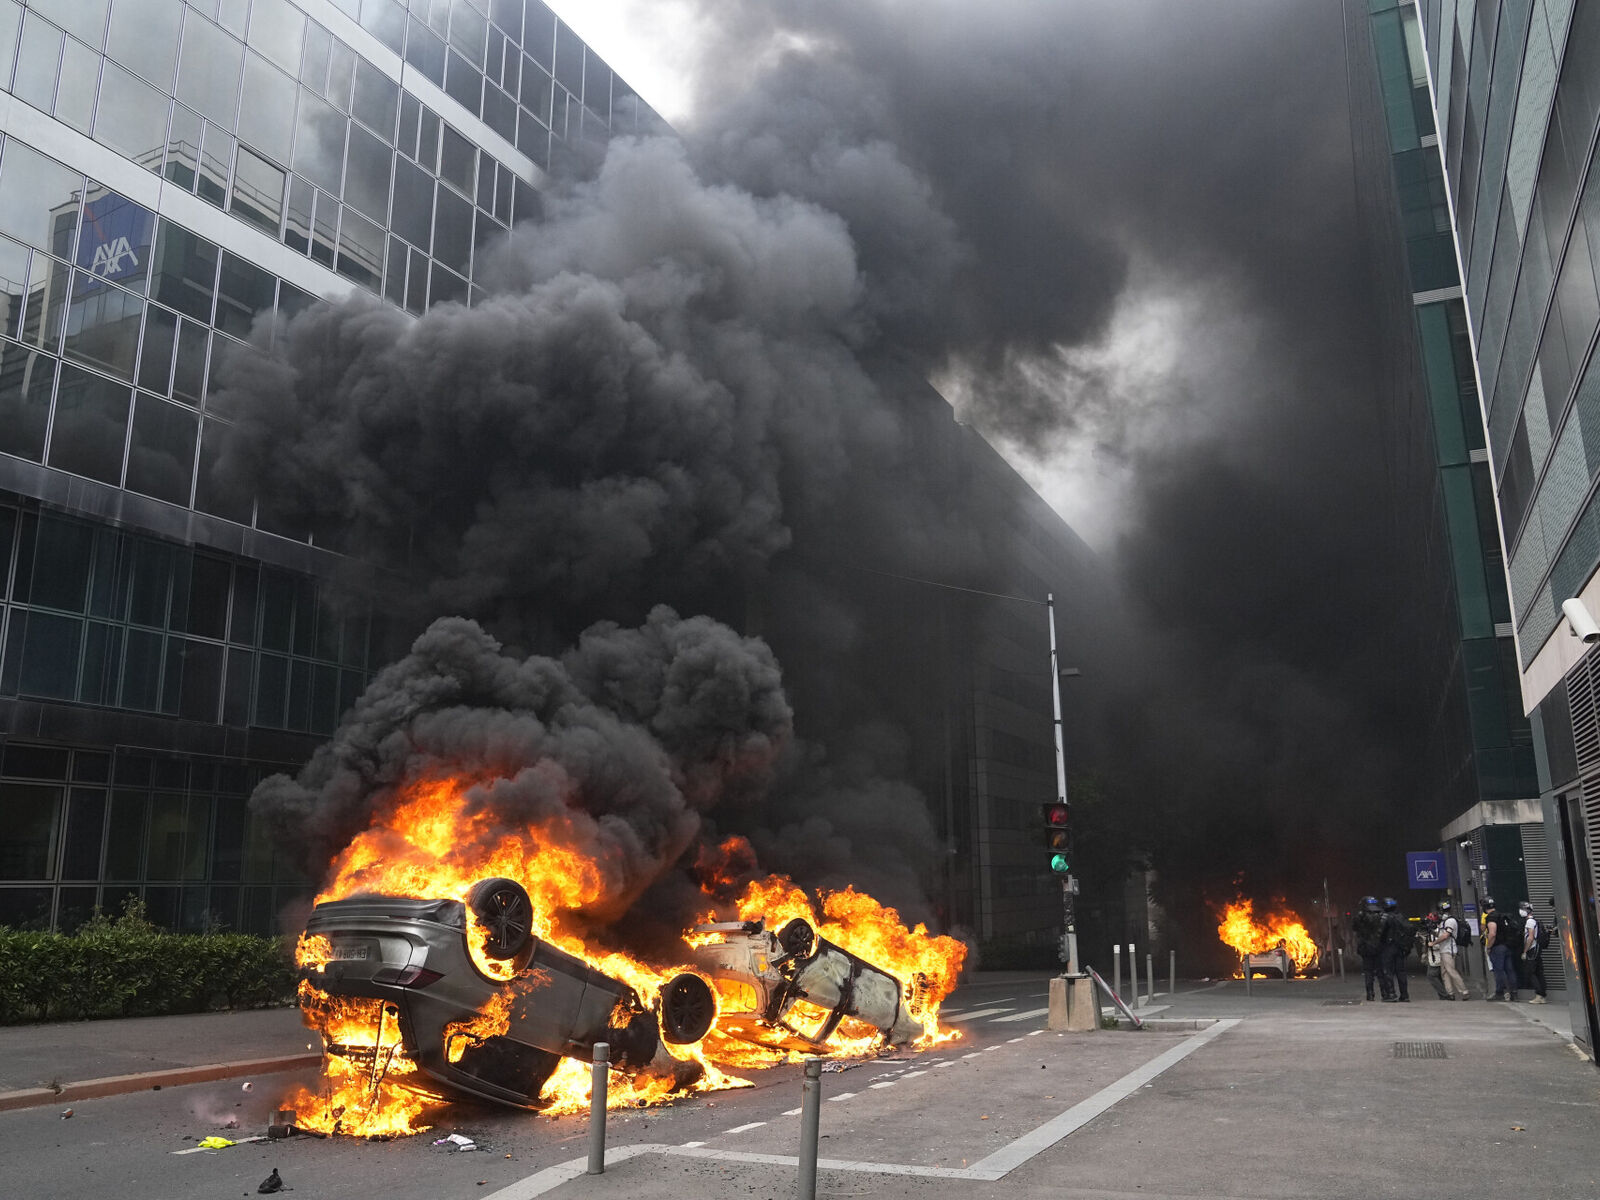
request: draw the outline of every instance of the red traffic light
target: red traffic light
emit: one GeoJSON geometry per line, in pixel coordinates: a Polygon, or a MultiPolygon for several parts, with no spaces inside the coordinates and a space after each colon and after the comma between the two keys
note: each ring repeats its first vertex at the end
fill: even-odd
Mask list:
{"type": "Polygon", "coordinates": [[[1065,828],[1070,822],[1070,805],[1063,802],[1052,802],[1041,805],[1041,816],[1045,824],[1052,829],[1065,828]]]}

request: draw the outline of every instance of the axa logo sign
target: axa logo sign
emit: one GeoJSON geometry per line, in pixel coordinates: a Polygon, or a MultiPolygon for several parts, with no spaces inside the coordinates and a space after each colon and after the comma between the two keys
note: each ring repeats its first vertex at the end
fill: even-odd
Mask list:
{"type": "Polygon", "coordinates": [[[127,236],[117,236],[95,247],[89,269],[91,273],[109,279],[116,278],[139,267],[139,260],[127,236]]]}

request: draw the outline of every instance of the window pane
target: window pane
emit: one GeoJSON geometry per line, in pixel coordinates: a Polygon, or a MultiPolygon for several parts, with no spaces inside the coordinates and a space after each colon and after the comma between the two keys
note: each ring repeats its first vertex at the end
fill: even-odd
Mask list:
{"type": "Polygon", "coordinates": [[[79,267],[100,279],[109,281],[143,294],[146,290],[155,221],[153,212],[97,184],[91,184],[88,201],[85,205],[76,261],[79,267]]]}
{"type": "Polygon", "coordinates": [[[352,109],[353,115],[387,142],[391,141],[394,135],[399,90],[397,84],[368,62],[363,60],[358,63],[354,89],[352,109]]]}
{"type": "Polygon", "coordinates": [[[197,406],[202,402],[206,375],[207,353],[210,335],[206,327],[184,318],[180,323],[173,372],[172,394],[175,398],[197,406]]]}
{"type": "Polygon", "coordinates": [[[462,56],[452,49],[447,51],[447,57],[445,91],[472,115],[478,115],[483,81],[481,71],[466,61],[462,56]]]}
{"type": "Polygon", "coordinates": [[[237,152],[234,181],[230,209],[235,215],[260,228],[274,238],[278,236],[282,213],[286,173],[241,145],[237,152]]]}
{"type": "Polygon", "coordinates": [[[397,54],[401,51],[405,36],[406,16],[403,4],[396,0],[363,0],[361,8],[361,25],[397,54]]]}
{"type": "Polygon", "coordinates": [[[229,649],[227,660],[227,671],[223,702],[223,723],[230,726],[243,727],[249,725],[249,702],[252,685],[251,671],[253,656],[247,651],[229,649]]]}
{"type": "Polygon", "coordinates": [[[254,0],[247,42],[271,59],[286,71],[297,72],[306,21],[304,15],[287,0],[254,0]]]}
{"type": "Polygon", "coordinates": [[[185,859],[186,799],[181,793],[158,793],[152,798],[147,872],[150,879],[173,880],[181,877],[185,859]]]}
{"type": "Polygon", "coordinates": [[[354,78],[356,61],[356,55],[339,40],[333,40],[325,96],[342,112],[349,112],[350,96],[354,78]]]}
{"type": "Polygon", "coordinates": [[[169,97],[114,63],[107,62],[104,69],[94,131],[97,140],[152,171],[159,173],[166,136],[170,103],[169,97]]]}
{"type": "Polygon", "coordinates": [[[540,64],[547,68],[552,65],[555,33],[555,17],[551,10],[540,0],[527,0],[525,7],[525,21],[523,46],[540,64]]]}
{"type": "Polygon", "coordinates": [[[139,329],[144,303],[135,293],[104,283],[98,275],[77,271],[73,274],[72,297],[67,319],[63,351],[66,356],[132,382],[139,337],[139,329]]]}
{"type": "Polygon", "coordinates": [[[341,207],[336,198],[329,194],[318,191],[312,226],[311,257],[332,269],[335,261],[338,223],[341,207]]]}
{"type": "Polygon", "coordinates": [[[392,226],[394,232],[425,252],[430,249],[433,215],[434,184],[432,178],[407,161],[396,158],[395,165],[392,226]]]}
{"type": "Polygon", "coordinates": [[[0,342],[0,451],[36,462],[42,462],[56,366],[54,359],[8,342],[0,342]]]}
{"type": "Polygon", "coordinates": [[[216,324],[218,328],[241,337],[249,335],[256,314],[273,309],[276,277],[230,252],[223,252],[219,279],[216,324]]]}
{"type": "Polygon", "coordinates": [[[287,698],[288,660],[274,655],[263,654],[258,657],[257,670],[255,712],[253,724],[270,728],[284,728],[284,717],[287,698]]]}
{"type": "Polygon", "coordinates": [[[436,262],[432,265],[430,290],[428,303],[431,306],[450,301],[465,302],[467,292],[466,281],[446,269],[440,263],[436,262]]]}
{"type": "Polygon", "coordinates": [[[19,692],[27,696],[70,700],[75,699],[83,625],[82,619],[36,611],[26,613],[26,624],[19,692]]]}
{"type": "Polygon", "coordinates": [[[323,100],[302,88],[296,125],[296,138],[292,165],[294,170],[322,189],[337,195],[340,187],[345,145],[346,118],[323,100]]]}
{"type": "Polygon", "coordinates": [[[484,18],[468,0],[452,0],[450,17],[449,36],[450,44],[458,50],[481,71],[485,63],[484,50],[487,31],[487,23],[484,18]]]}
{"type": "Polygon", "coordinates": [[[137,398],[129,454],[126,486],[131,490],[184,507],[188,507],[199,419],[192,411],[141,392],[137,398]]]}
{"type": "Polygon", "coordinates": [[[346,211],[341,226],[337,267],[338,273],[376,292],[381,282],[384,247],[384,236],[381,228],[365,220],[351,211],[346,211]]]}
{"type": "Polygon", "coordinates": [[[224,636],[227,621],[231,567],[227,562],[202,555],[195,555],[191,570],[187,628],[189,633],[208,638],[220,639],[224,636]]]}
{"type": "Polygon", "coordinates": [[[466,196],[474,196],[476,187],[477,149],[470,141],[450,126],[444,125],[442,129],[440,167],[440,177],[451,183],[466,196]]]}
{"type": "Polygon", "coordinates": [[[92,126],[101,60],[99,54],[69,37],[65,42],[55,108],[56,118],[87,134],[92,126]]]}
{"type": "Polygon", "coordinates": [[[143,877],[143,852],[145,840],[148,798],[143,792],[120,791],[113,792],[108,832],[105,870],[108,881],[132,881],[143,877]]]}
{"type": "Polygon", "coordinates": [[[299,71],[299,79],[320,94],[325,91],[332,40],[328,32],[316,23],[312,23],[309,27],[299,71]]]}
{"type": "Polygon", "coordinates": [[[84,185],[84,177],[12,138],[6,141],[0,164],[0,232],[64,258],[72,258],[73,238],[84,185]]]}
{"type": "Polygon", "coordinates": [[[159,694],[160,674],[163,640],[162,634],[139,629],[128,629],[126,636],[126,650],[122,681],[122,707],[141,711],[156,711],[159,694]]]}
{"type": "Polygon", "coordinates": [[[219,644],[171,637],[168,642],[168,680],[178,680],[181,690],[176,709],[181,718],[211,723],[217,723],[221,689],[224,648],[219,644]]]}
{"type": "Polygon", "coordinates": [[[345,177],[345,197],[347,202],[373,220],[386,225],[388,218],[389,192],[392,153],[387,145],[359,126],[350,128],[345,177]]]}
{"type": "Polygon", "coordinates": [[[100,877],[101,855],[106,809],[106,793],[98,789],[73,788],[70,795],[61,878],[95,880],[100,877]]]}
{"type": "Polygon", "coordinates": [[[63,363],[47,462],[50,466],[115,485],[121,482],[123,454],[131,396],[129,387],[63,363]]]}
{"type": "Polygon", "coordinates": [[[25,17],[17,59],[17,67],[11,90],[17,98],[45,112],[52,109],[63,38],[59,28],[41,19],[36,12],[28,12],[25,17]]]}
{"type": "Polygon", "coordinates": [[[514,142],[516,134],[517,110],[516,103],[507,95],[494,87],[486,87],[484,91],[482,118],[491,128],[508,142],[514,142]]]}
{"type": "Polygon", "coordinates": [[[123,66],[137,72],[162,89],[171,88],[179,40],[178,32],[183,10],[180,0],[116,0],[111,15],[106,52],[123,66]]]}
{"type": "Polygon", "coordinates": [[[281,164],[290,162],[298,87],[290,76],[279,71],[260,57],[252,53],[246,56],[238,130],[238,137],[281,164]]]}
{"type": "Polygon", "coordinates": [[[219,127],[208,123],[204,132],[202,153],[200,158],[197,194],[203,199],[219,208],[224,207],[232,164],[235,142],[232,136],[219,127]]]}
{"type": "Polygon", "coordinates": [[[36,880],[52,878],[62,795],[62,788],[10,782],[0,782],[0,811],[6,812],[7,836],[0,840],[0,880],[36,880]]]}
{"type": "Polygon", "coordinates": [[[201,322],[210,323],[213,293],[219,252],[214,244],[187,231],[169,221],[162,221],[155,256],[155,273],[151,297],[201,322]]]}
{"type": "Polygon", "coordinates": [[[409,23],[405,54],[406,62],[438,86],[443,87],[444,81],[445,43],[412,16],[409,23]]]}
{"type": "Polygon", "coordinates": [[[40,10],[67,31],[99,51],[103,45],[109,0],[30,0],[30,7],[40,10]]]}
{"type": "Polygon", "coordinates": [[[241,488],[234,477],[216,469],[221,449],[227,435],[227,424],[207,418],[203,426],[199,469],[196,484],[195,509],[245,525],[250,524],[253,506],[250,494],[241,488]]]}
{"type": "Polygon", "coordinates": [[[154,305],[147,305],[138,382],[140,387],[165,394],[169,394],[172,360],[178,317],[169,311],[154,305]]]}
{"type": "MultiPolygon", "coordinates": [[[[21,340],[33,346],[52,351],[58,349],[65,318],[70,271],[63,264],[42,254],[33,254],[30,270],[30,280],[22,314],[21,340]]],[[[72,239],[70,232],[63,230],[63,241],[70,243],[72,239]]]]}
{"type": "Polygon", "coordinates": [[[181,105],[174,105],[168,135],[166,159],[163,170],[164,177],[192,192],[198,175],[202,122],[198,115],[181,105]]]}
{"type": "Polygon", "coordinates": [[[22,11],[17,0],[0,0],[0,80],[9,81],[15,61],[15,53],[22,23],[22,11]]]}
{"type": "Polygon", "coordinates": [[[92,528],[80,522],[44,515],[39,518],[38,538],[33,555],[32,572],[25,592],[19,581],[19,599],[35,605],[81,613],[84,609],[94,539],[92,528]]]}
{"type": "Polygon", "coordinates": [[[282,237],[284,244],[302,254],[308,252],[313,214],[315,190],[307,181],[296,175],[291,175],[289,179],[289,194],[282,237]]]}
{"type": "Polygon", "coordinates": [[[92,621],[87,624],[85,646],[80,679],[78,699],[84,703],[114,705],[116,701],[118,680],[121,661],[121,640],[123,631],[121,627],[92,621]]]}
{"type": "Polygon", "coordinates": [[[191,8],[186,14],[178,79],[177,98],[207,118],[231,130],[234,124],[243,53],[241,44],[191,8]]]}
{"type": "Polygon", "coordinates": [[[434,256],[448,266],[463,274],[467,272],[471,254],[473,205],[443,187],[437,193],[435,236],[433,250],[434,256]]]}

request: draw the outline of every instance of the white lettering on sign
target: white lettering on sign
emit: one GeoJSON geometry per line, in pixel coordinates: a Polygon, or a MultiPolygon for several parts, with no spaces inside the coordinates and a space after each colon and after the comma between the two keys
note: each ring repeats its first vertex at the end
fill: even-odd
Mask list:
{"type": "Polygon", "coordinates": [[[139,264],[136,256],[126,236],[120,236],[95,248],[90,269],[91,273],[108,278],[122,271],[124,259],[131,260],[128,265],[136,268],[139,264]]]}

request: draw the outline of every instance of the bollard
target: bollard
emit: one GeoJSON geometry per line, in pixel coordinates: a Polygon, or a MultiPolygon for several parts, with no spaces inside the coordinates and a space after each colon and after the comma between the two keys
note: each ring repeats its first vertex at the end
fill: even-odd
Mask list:
{"type": "Polygon", "coordinates": [[[1175,964],[1176,956],[1175,950],[1169,950],[1169,1004],[1174,997],[1175,999],[1176,989],[1176,968],[1175,964]]]}
{"type": "Polygon", "coordinates": [[[801,1135],[798,1163],[799,1172],[797,1194],[799,1200],[815,1200],[820,1117],[822,1058],[809,1056],[805,1061],[802,1092],[801,1135]]]}
{"type": "Polygon", "coordinates": [[[592,1077],[587,1174],[594,1175],[604,1174],[609,1044],[601,1042],[594,1044],[592,1062],[592,1077]]]}
{"type": "Polygon", "coordinates": [[[1121,982],[1122,968],[1122,948],[1120,944],[1113,944],[1113,975],[1112,990],[1120,996],[1122,988],[1121,982]]]}
{"type": "Polygon", "coordinates": [[[1338,971],[1340,981],[1344,982],[1346,977],[1345,972],[1345,965],[1344,952],[1342,947],[1336,950],[1338,971]]]}
{"type": "Polygon", "coordinates": [[[1137,969],[1137,961],[1134,943],[1128,943],[1127,948],[1127,953],[1129,973],[1129,993],[1134,1006],[1140,1006],[1139,979],[1137,969]]]}
{"type": "Polygon", "coordinates": [[[1246,996],[1249,997],[1252,992],[1252,976],[1253,974],[1248,965],[1248,955],[1242,953],[1240,962],[1244,975],[1246,996]]]}
{"type": "Polygon", "coordinates": [[[1154,989],[1153,960],[1153,952],[1146,952],[1146,986],[1147,1004],[1153,1004],[1155,996],[1154,989]]]}

